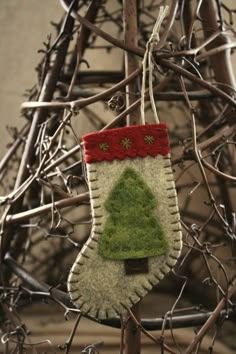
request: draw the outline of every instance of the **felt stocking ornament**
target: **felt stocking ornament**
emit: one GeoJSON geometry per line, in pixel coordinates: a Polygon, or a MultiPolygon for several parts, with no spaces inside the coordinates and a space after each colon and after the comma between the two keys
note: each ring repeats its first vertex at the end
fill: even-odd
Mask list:
{"type": "MultiPolygon", "coordinates": [[[[89,134],[83,137],[83,144],[90,194],[93,223],[90,237],[83,247],[71,269],[68,280],[68,290],[72,300],[80,308],[82,312],[94,317],[102,319],[126,314],[129,309],[150,291],[174,266],[179,256],[182,244],[181,239],[181,228],[174,180],[170,158],[167,128],[165,124],[156,124],[131,126],[98,132],[89,134]]],[[[142,102],[142,123],[144,120],[144,106],[142,102]]],[[[157,121],[157,112],[153,111],[157,121]]],[[[149,62],[149,75],[152,75],[150,68],[149,62]]]]}
{"type": "Polygon", "coordinates": [[[102,318],[112,317],[118,314],[125,314],[127,309],[137,302],[156,284],[165,276],[175,264],[181,249],[181,231],[176,192],[170,158],[166,124],[153,124],[144,126],[133,126],[89,134],[83,137],[85,156],[90,190],[93,225],[91,235],[79,254],[70,272],[68,283],[69,292],[74,303],[78,304],[83,312],[95,317],[102,318]]]}

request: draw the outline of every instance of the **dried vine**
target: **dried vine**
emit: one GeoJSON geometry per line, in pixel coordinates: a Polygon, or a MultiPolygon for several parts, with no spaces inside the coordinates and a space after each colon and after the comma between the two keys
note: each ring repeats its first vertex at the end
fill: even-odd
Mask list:
{"type": "MultiPolygon", "coordinates": [[[[71,312],[77,312],[77,317],[69,339],[61,349],[66,353],[72,352],[75,333],[80,331],[82,313],[71,304],[66,291],[66,278],[73,260],[89,236],[91,223],[88,189],[81,145],[81,135],[87,131],[102,130],[126,124],[127,117],[135,125],[139,113],[142,66],[141,61],[159,9],[166,2],[160,0],[138,1],[132,30],[137,43],[123,39],[123,20],[127,21],[129,2],[89,1],[59,0],[66,13],[57,26],[57,35],[53,43],[47,43],[44,53],[44,58],[37,68],[37,84],[29,93],[29,100],[22,104],[22,110],[27,122],[20,132],[15,132],[14,141],[0,163],[1,202],[1,256],[0,260],[2,345],[4,351],[24,353],[29,346],[33,351],[40,345],[52,345],[49,337],[42,343],[32,343],[20,316],[20,308],[46,299],[56,303],[65,310],[65,316],[71,312]],[[125,57],[128,63],[125,70],[94,70],[93,63],[88,61],[91,53],[109,60],[117,49],[121,54],[120,69],[125,57]],[[106,31],[108,25],[116,29],[116,37],[106,31]],[[109,112],[109,120],[103,117],[103,112],[109,112]]],[[[236,92],[231,53],[236,44],[236,35],[234,19],[235,10],[216,0],[186,1],[173,0],[171,4],[168,17],[162,25],[160,39],[153,57],[155,69],[153,81],[155,99],[161,120],[168,123],[184,236],[184,250],[174,272],[153,291],[171,297],[168,311],[159,317],[139,319],[132,310],[129,315],[134,325],[164,353],[201,353],[202,339],[207,335],[212,337],[211,353],[218,339],[235,350],[235,344],[222,336],[227,319],[235,328],[235,232],[236,228],[235,199],[236,172],[235,163],[235,144],[236,126],[235,122],[236,92]],[[174,330],[186,327],[198,327],[190,343],[180,344],[174,330]],[[152,330],[159,330],[158,336],[151,334],[152,330]]],[[[103,324],[121,329],[121,354],[124,350],[123,336],[127,323],[116,318],[102,321],[103,324]]],[[[98,353],[100,345],[92,344],[81,353],[98,353]]],[[[146,109],[150,106],[146,95],[146,109]]]]}

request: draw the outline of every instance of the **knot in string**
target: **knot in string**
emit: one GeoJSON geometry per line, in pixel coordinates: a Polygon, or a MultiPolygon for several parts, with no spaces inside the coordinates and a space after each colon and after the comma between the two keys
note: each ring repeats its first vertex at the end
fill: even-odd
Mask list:
{"type": "Polygon", "coordinates": [[[157,45],[160,39],[159,34],[160,33],[155,32],[157,33],[152,33],[152,34],[148,42],[147,43],[146,47],[147,49],[150,45],[151,44],[157,45]]]}

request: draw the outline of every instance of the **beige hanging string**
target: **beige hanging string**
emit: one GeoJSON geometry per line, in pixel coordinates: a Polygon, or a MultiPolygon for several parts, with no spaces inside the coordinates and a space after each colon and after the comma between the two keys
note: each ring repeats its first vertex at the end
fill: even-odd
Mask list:
{"type": "Polygon", "coordinates": [[[155,103],[153,91],[153,70],[152,53],[155,47],[159,41],[159,33],[161,25],[164,19],[169,8],[169,6],[161,6],[158,17],[154,26],[152,34],[146,45],[146,49],[143,60],[142,65],[143,63],[142,85],[141,92],[141,121],[144,126],[145,124],[145,96],[146,74],[147,66],[148,64],[149,78],[149,94],[151,105],[154,115],[155,122],[158,123],[160,122],[159,119],[155,103]]]}

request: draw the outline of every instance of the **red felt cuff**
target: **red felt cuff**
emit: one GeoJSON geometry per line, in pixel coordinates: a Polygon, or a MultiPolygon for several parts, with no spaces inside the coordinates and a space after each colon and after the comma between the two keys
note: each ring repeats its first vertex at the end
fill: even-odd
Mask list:
{"type": "Polygon", "coordinates": [[[148,155],[154,157],[159,154],[164,155],[168,154],[169,150],[169,144],[166,124],[163,123],[159,124],[155,124],[135,126],[131,126],[108,130],[88,134],[82,137],[86,163],[98,162],[104,160],[111,161],[115,159],[119,159],[122,160],[127,157],[131,158],[140,157],[144,158],[148,155]]]}

